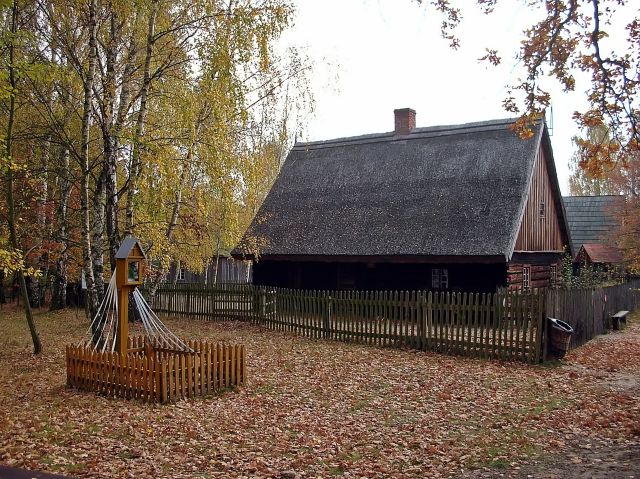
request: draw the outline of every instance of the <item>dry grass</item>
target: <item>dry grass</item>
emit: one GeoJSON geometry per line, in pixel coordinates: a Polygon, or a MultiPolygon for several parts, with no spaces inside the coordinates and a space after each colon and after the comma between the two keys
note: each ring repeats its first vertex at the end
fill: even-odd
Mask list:
{"type": "MultiPolygon", "coordinates": [[[[497,468],[509,474],[524,462],[541,459],[547,451],[561,451],[568,445],[587,440],[623,445],[637,437],[640,416],[638,392],[604,388],[600,373],[578,368],[533,366],[441,356],[435,354],[308,340],[237,322],[217,323],[183,320],[167,320],[171,329],[183,338],[246,343],[249,359],[247,387],[215,396],[161,406],[112,399],[66,389],[63,345],[83,339],[87,324],[80,312],[38,313],[37,320],[45,350],[38,358],[31,354],[28,332],[22,314],[0,311],[0,384],[0,463],[85,477],[244,477],[448,477],[473,468],[497,468]]],[[[595,355],[602,355],[616,341],[600,341],[589,346],[595,355]]],[[[640,345],[639,333],[626,346],[637,352],[640,345]]],[[[587,363],[581,352],[571,360],[587,363]]],[[[637,323],[629,331],[639,330],[637,323]]]]}

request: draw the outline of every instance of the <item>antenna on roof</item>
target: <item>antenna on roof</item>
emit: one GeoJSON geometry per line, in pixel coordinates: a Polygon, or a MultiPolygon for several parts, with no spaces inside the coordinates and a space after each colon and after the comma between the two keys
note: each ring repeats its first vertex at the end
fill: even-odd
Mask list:
{"type": "Polygon", "coordinates": [[[550,104],[549,108],[547,109],[545,113],[549,135],[549,136],[553,136],[553,106],[550,104]]]}

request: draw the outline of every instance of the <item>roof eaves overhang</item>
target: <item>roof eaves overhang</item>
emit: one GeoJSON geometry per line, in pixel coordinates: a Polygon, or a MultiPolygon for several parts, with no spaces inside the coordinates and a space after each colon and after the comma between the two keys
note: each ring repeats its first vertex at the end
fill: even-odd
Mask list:
{"type": "Polygon", "coordinates": [[[569,250],[569,254],[573,255],[573,247],[564,203],[559,184],[551,143],[546,124],[544,126],[544,134],[542,140],[542,146],[545,150],[545,155],[552,191],[556,199],[556,212],[558,216],[560,227],[566,241],[565,245],[569,250]]]}
{"type": "MultiPolygon", "coordinates": [[[[387,263],[406,264],[413,263],[436,264],[505,264],[506,258],[504,254],[492,255],[323,255],[301,254],[262,254],[257,261],[309,262],[352,263],[387,263]]],[[[244,259],[256,259],[245,256],[244,259]]]]}

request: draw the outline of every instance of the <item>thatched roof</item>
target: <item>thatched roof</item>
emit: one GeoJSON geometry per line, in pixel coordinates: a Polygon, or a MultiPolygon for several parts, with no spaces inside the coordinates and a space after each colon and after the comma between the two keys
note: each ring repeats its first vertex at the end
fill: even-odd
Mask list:
{"type": "Polygon", "coordinates": [[[606,244],[612,244],[612,235],[620,225],[620,221],[615,216],[616,211],[620,211],[624,203],[624,197],[616,195],[603,195],[599,196],[567,196],[563,198],[572,245],[572,251],[577,252],[583,244],[593,244],[597,243],[606,244]]]}
{"type": "MultiPolygon", "coordinates": [[[[503,261],[512,255],[537,151],[541,142],[550,149],[546,128],[540,123],[530,140],[521,140],[510,128],[513,120],[497,120],[487,122],[415,129],[407,136],[395,136],[393,132],[318,142],[297,143],[288,156],[276,181],[249,230],[250,234],[267,239],[262,255],[349,256],[484,256],[503,261]]],[[[556,189],[555,167],[550,172],[556,189]]]]}

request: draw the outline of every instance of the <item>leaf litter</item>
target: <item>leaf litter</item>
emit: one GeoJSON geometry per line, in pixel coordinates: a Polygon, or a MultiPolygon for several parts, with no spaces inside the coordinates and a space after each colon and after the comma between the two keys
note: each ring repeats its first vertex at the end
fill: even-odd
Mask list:
{"type": "Polygon", "coordinates": [[[581,451],[601,447],[634,448],[640,440],[640,390],[611,387],[608,377],[619,373],[640,375],[640,323],[634,322],[623,332],[604,336],[570,353],[562,365],[536,366],[307,339],[245,323],[167,319],[168,326],[183,338],[244,343],[249,351],[248,384],[243,388],[163,406],[103,397],[65,388],[64,344],[80,341],[86,324],[75,312],[40,313],[37,319],[45,349],[39,357],[31,355],[28,332],[21,314],[3,311],[0,315],[0,359],[4,365],[0,370],[0,464],[67,474],[77,477],[196,478],[230,477],[303,478],[451,477],[484,472],[511,474],[566,452],[568,460],[583,461],[581,451]]]}

